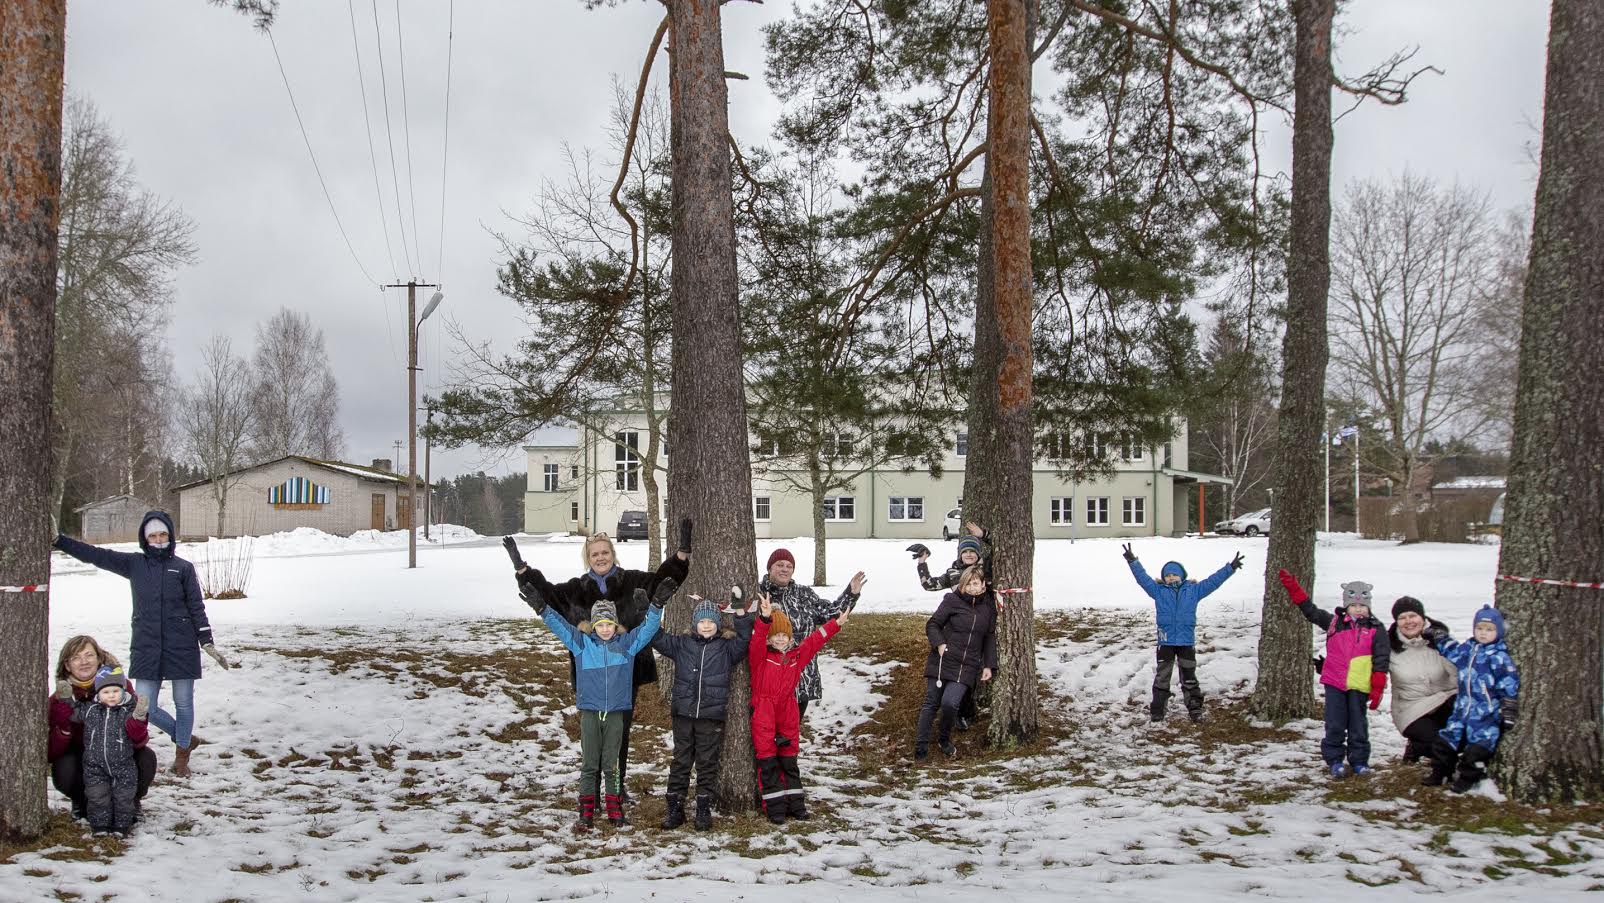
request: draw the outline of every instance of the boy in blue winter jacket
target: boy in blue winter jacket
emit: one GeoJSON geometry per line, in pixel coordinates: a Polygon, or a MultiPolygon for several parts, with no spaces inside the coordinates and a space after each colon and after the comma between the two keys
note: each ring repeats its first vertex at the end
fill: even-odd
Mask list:
{"type": "MultiPolygon", "coordinates": [[[[619,626],[616,604],[605,599],[592,605],[590,621],[573,626],[545,600],[535,584],[520,584],[520,596],[541,615],[542,619],[575,658],[575,694],[581,717],[581,756],[579,815],[574,832],[585,833],[593,827],[600,775],[608,822],[616,828],[629,824],[623,811],[617,765],[626,722],[620,714],[632,710],[634,657],[647,647],[660,626],[663,605],[678,587],[672,577],[661,580],[641,625],[633,630],[624,630],[619,626]]],[[[633,599],[637,605],[647,605],[646,589],[635,589],[633,599]]]]}
{"type": "Polygon", "coordinates": [[[1458,668],[1458,694],[1448,723],[1439,733],[1432,750],[1433,768],[1424,784],[1439,787],[1457,769],[1458,773],[1450,789],[1456,793],[1465,793],[1484,778],[1486,766],[1493,756],[1502,732],[1515,720],[1520,677],[1504,643],[1505,623],[1501,611],[1486,605],[1475,614],[1472,640],[1454,642],[1440,625],[1429,628],[1426,635],[1440,654],[1458,668]]]}
{"type": "Polygon", "coordinates": [[[1169,561],[1161,569],[1161,583],[1153,580],[1126,543],[1123,554],[1137,583],[1156,604],[1157,639],[1156,668],[1150,712],[1150,723],[1159,724],[1164,721],[1168,703],[1172,695],[1170,687],[1173,668],[1179,666],[1184,697],[1190,719],[1195,723],[1203,719],[1203,696],[1196,674],[1195,628],[1197,607],[1200,601],[1220,587],[1244,562],[1240,553],[1218,571],[1201,581],[1189,581],[1184,567],[1179,562],[1169,561]]]}

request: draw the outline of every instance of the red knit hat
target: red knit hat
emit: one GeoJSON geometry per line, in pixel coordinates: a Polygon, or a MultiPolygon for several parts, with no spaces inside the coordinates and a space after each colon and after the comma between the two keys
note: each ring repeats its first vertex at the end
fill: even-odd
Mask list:
{"type": "Polygon", "coordinates": [[[785,561],[791,563],[794,567],[796,563],[792,554],[786,548],[777,548],[768,558],[765,570],[770,570],[777,561],[785,561]]]}

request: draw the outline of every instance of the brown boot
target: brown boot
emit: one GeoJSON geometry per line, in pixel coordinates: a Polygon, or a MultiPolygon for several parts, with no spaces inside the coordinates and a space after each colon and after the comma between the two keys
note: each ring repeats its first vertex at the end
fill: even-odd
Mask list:
{"type": "Polygon", "coordinates": [[[208,743],[209,742],[197,735],[192,734],[189,749],[192,751],[197,748],[208,743]]]}
{"type": "Polygon", "coordinates": [[[177,748],[175,754],[173,765],[171,769],[172,773],[176,776],[186,778],[190,776],[189,761],[192,748],[177,748]]]}

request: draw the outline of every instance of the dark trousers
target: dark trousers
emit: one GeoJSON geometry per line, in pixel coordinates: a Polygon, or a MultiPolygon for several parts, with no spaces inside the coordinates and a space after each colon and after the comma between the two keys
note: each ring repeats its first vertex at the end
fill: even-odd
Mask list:
{"type": "Polygon", "coordinates": [[[1195,646],[1160,645],[1157,649],[1151,708],[1152,717],[1162,718],[1172,697],[1171,686],[1172,672],[1177,665],[1180,671],[1183,696],[1189,713],[1200,714],[1203,708],[1203,696],[1196,674],[1197,664],[1195,646]]]}
{"type": "Polygon", "coordinates": [[[1468,786],[1486,776],[1486,768],[1496,751],[1474,743],[1465,744],[1462,750],[1440,736],[1434,739],[1432,747],[1433,773],[1444,778],[1453,775],[1457,767],[1459,781],[1468,786]]]}
{"type": "MultiPolygon", "coordinates": [[[[71,800],[74,812],[87,812],[87,804],[82,753],[81,749],[72,749],[52,763],[52,782],[56,789],[71,800]]],[[[147,747],[135,750],[135,762],[137,769],[136,799],[142,799],[146,794],[157,770],[157,761],[154,751],[147,747]]]]}
{"type": "Polygon", "coordinates": [[[720,768],[720,757],[725,725],[722,720],[700,719],[677,715],[673,717],[673,756],[667,786],[668,794],[683,797],[687,794],[693,767],[696,773],[698,796],[713,794],[716,789],[720,768]]]}
{"type": "Polygon", "coordinates": [[[810,700],[804,699],[798,699],[798,714],[799,720],[805,716],[810,700]]]}
{"type": "Polygon", "coordinates": [[[1405,759],[1411,762],[1430,755],[1439,733],[1446,725],[1451,715],[1456,698],[1451,696],[1442,705],[1412,722],[1402,730],[1402,734],[1406,739],[1405,759]]]}
{"type": "Polygon", "coordinates": [[[771,817],[789,815],[806,816],[805,796],[796,755],[764,758],[758,761],[759,792],[763,811],[771,817]]]}
{"type": "Polygon", "coordinates": [[[946,681],[939,687],[936,679],[927,677],[927,690],[919,715],[916,739],[916,748],[927,748],[932,724],[938,711],[940,715],[938,743],[950,743],[951,730],[964,700],[969,694],[970,689],[967,685],[954,681],[946,681]]]}
{"type": "Polygon", "coordinates": [[[1368,736],[1367,693],[1357,690],[1342,690],[1322,684],[1325,694],[1324,712],[1325,734],[1321,744],[1322,755],[1328,766],[1346,760],[1351,766],[1368,765],[1371,748],[1368,736]]]}

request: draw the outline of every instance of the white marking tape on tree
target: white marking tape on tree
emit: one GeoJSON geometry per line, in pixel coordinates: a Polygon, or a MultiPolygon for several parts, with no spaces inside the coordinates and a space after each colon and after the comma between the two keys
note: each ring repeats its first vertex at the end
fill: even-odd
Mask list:
{"type": "Polygon", "coordinates": [[[1572,588],[1604,589],[1604,582],[1585,582],[1544,578],[1535,578],[1500,574],[1497,579],[1506,581],[1556,586],[1572,588]]]}
{"type": "Polygon", "coordinates": [[[1027,588],[1002,588],[994,589],[994,592],[998,594],[1019,594],[1031,592],[1031,588],[1025,587],[1027,588]]]}
{"type": "Polygon", "coordinates": [[[0,586],[0,593],[42,593],[48,591],[48,585],[23,585],[19,586],[0,586]]]}

